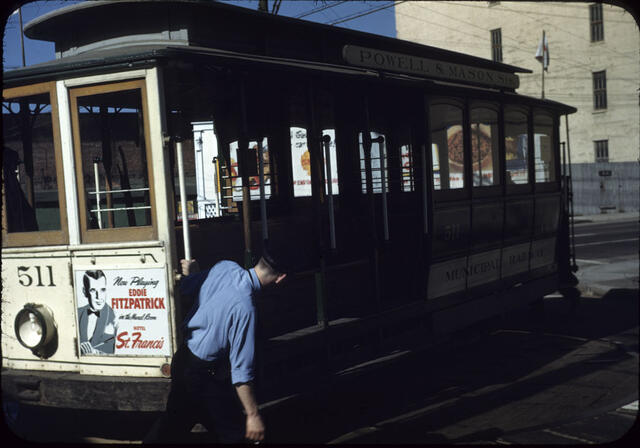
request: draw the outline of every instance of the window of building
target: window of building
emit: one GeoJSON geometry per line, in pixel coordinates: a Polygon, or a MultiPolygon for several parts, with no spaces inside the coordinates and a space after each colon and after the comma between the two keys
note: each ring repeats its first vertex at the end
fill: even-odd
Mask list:
{"type": "Polygon", "coordinates": [[[441,190],[464,188],[464,143],[463,108],[454,104],[432,104],[430,108],[433,169],[434,190],[441,190]]]}
{"type": "Polygon", "coordinates": [[[553,148],[553,120],[551,116],[544,114],[535,114],[534,119],[534,154],[535,176],[536,182],[552,182],[556,180],[556,167],[553,148]]]}
{"type": "Polygon", "coordinates": [[[603,41],[604,39],[604,30],[603,19],[602,4],[598,3],[589,6],[590,10],[590,22],[591,40],[592,42],[603,41]]]}
{"type": "Polygon", "coordinates": [[[497,29],[491,30],[491,34],[492,56],[492,60],[498,62],[503,62],[502,47],[501,29],[499,28],[497,29]]]}
{"type": "Polygon", "coordinates": [[[594,105],[594,109],[606,109],[607,107],[606,77],[606,71],[602,71],[598,72],[593,72],[593,85],[594,105]]]}
{"type": "Polygon", "coordinates": [[[594,142],[595,156],[596,162],[609,162],[608,149],[608,140],[596,140],[594,142]]]}

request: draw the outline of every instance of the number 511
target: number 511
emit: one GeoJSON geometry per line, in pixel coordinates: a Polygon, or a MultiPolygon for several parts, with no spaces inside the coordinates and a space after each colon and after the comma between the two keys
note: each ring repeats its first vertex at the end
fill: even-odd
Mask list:
{"type": "MultiPolygon", "coordinates": [[[[18,276],[18,280],[21,285],[26,287],[31,286],[34,282],[34,278],[27,272],[32,268],[28,266],[17,266],[18,276]]],[[[44,267],[48,273],[48,277],[49,283],[46,285],[43,283],[42,266],[35,266],[33,267],[37,273],[37,284],[34,286],[42,287],[44,286],[56,286],[53,281],[53,277],[52,266],[48,265],[44,267]]]]}

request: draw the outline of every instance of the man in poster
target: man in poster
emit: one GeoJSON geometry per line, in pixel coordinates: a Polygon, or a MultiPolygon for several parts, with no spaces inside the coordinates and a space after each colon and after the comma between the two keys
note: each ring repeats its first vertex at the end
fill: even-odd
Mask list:
{"type": "Polygon", "coordinates": [[[78,323],[80,342],[80,355],[93,354],[113,354],[115,347],[115,337],[117,333],[117,325],[114,311],[106,302],[106,289],[107,279],[102,270],[87,270],[84,275],[82,281],[82,292],[88,301],[87,305],[78,308],[78,323]]]}

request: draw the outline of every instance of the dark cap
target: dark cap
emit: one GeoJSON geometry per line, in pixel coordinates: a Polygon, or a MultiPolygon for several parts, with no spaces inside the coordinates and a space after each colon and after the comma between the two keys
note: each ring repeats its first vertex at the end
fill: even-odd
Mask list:
{"type": "Polygon", "coordinates": [[[280,273],[290,273],[293,269],[293,257],[288,244],[284,243],[277,244],[273,241],[269,239],[265,239],[263,242],[263,247],[262,256],[267,263],[276,271],[280,273]]]}

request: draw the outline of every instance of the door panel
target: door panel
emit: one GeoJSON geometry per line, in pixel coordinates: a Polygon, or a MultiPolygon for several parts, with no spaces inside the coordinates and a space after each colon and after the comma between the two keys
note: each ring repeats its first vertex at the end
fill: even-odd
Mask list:
{"type": "Polygon", "coordinates": [[[141,80],[70,89],[70,96],[79,201],[82,242],[134,241],[155,239],[157,235],[150,152],[145,82],[141,80]]]}

